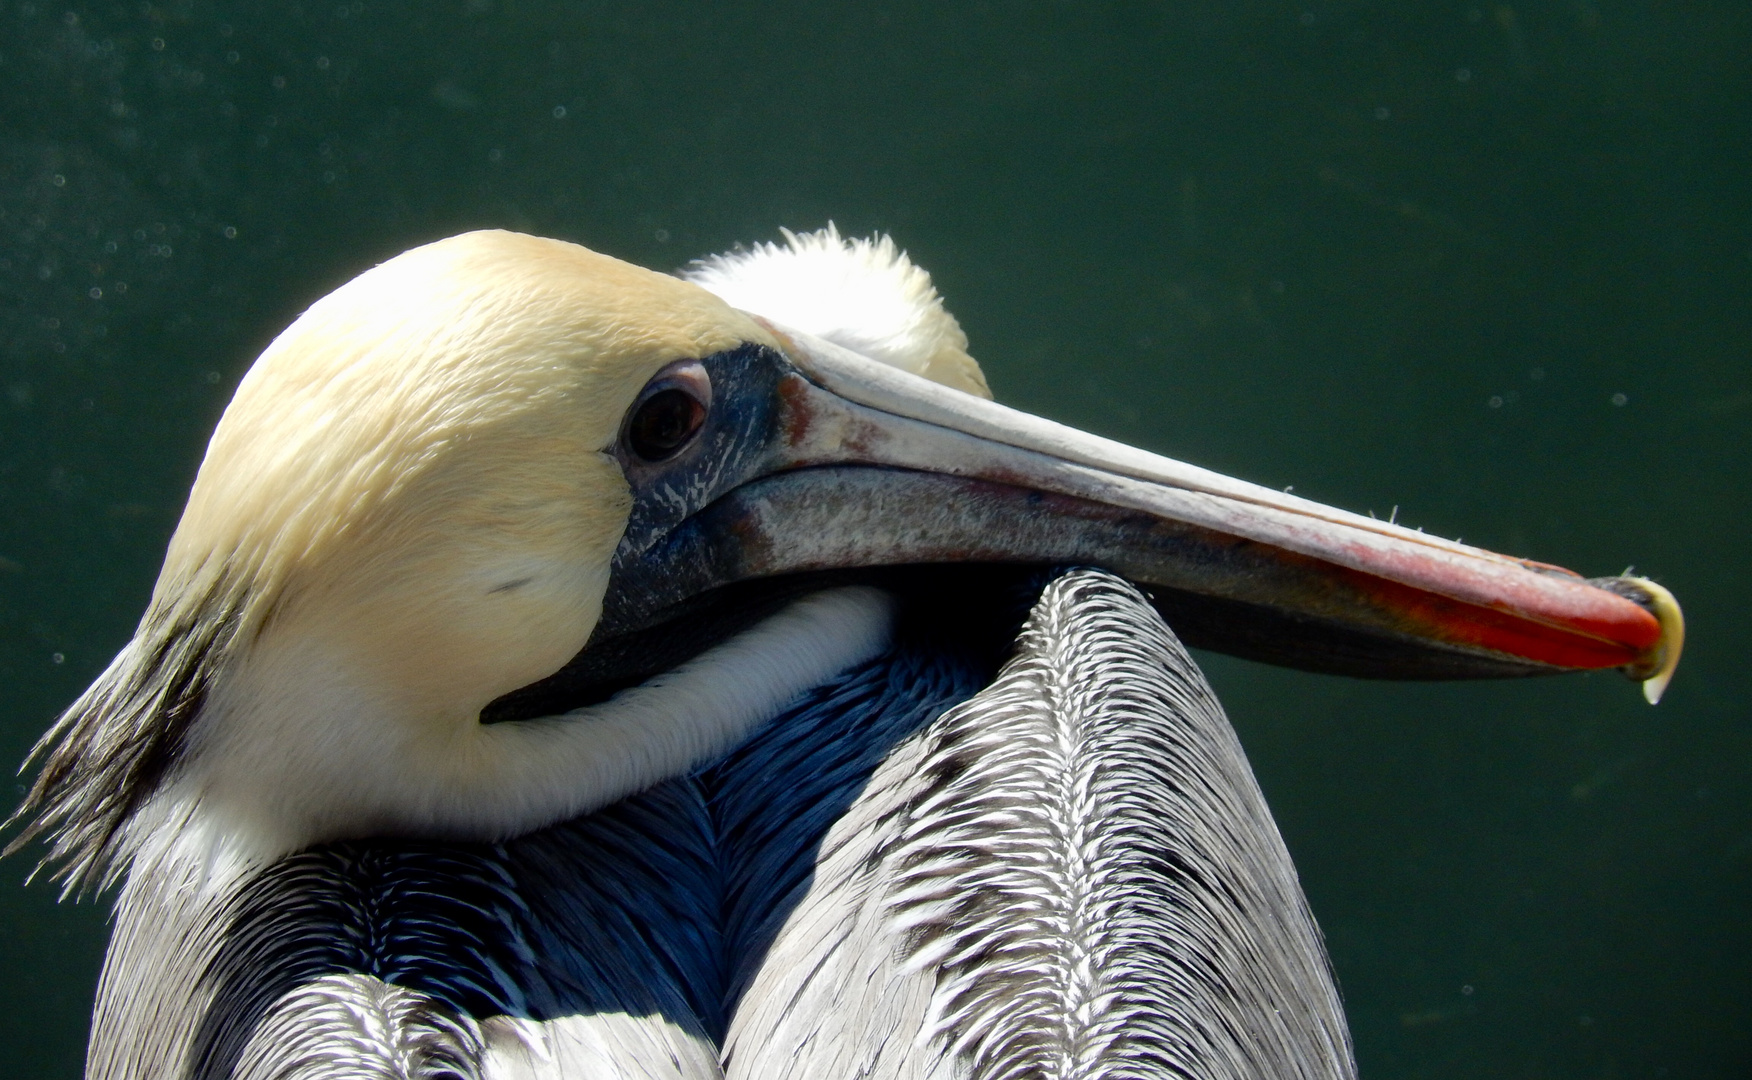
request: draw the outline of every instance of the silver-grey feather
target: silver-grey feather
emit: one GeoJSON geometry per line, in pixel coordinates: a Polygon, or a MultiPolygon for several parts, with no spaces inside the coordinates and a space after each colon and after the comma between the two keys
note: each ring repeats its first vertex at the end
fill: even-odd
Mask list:
{"type": "Polygon", "coordinates": [[[804,696],[741,748],[696,775],[674,779],[597,813],[499,846],[380,840],[324,845],[216,887],[197,853],[174,849],[137,860],[119,902],[87,1066],[93,1078],[559,1077],[1140,1077],[1349,1076],[1354,1072],[1338,995],[1293,870],[1232,731],[1195,665],[1136,589],[1100,571],[1073,571],[1048,584],[997,680],[978,661],[908,644],[804,696]]]}
{"type": "Polygon", "coordinates": [[[330,975],[305,983],[274,1004],[251,1034],[236,1065],[234,1076],[251,1080],[463,1080],[476,1076],[485,1048],[479,1025],[471,1018],[446,1010],[427,996],[366,975],[330,975]]]}
{"type": "Polygon", "coordinates": [[[1323,947],[1286,852],[1232,730],[1197,666],[1136,589],[1108,574],[1076,570],[1046,586],[1008,663],[994,683],[897,746],[823,846],[814,889],[792,913],[733,1023],[725,1053],[736,1074],[751,1077],[1338,1077],[1354,1075],[1348,1031],[1323,947]]]}
{"type": "Polygon", "coordinates": [[[925,765],[930,794],[915,806],[898,849],[889,905],[897,922],[910,928],[911,963],[936,972],[931,1027],[983,1077],[1216,1076],[1328,1077],[1350,1068],[1349,1040],[1325,954],[1287,853],[1223,710],[1189,656],[1134,587],[1106,575],[1080,571],[1049,584],[1021,637],[1015,658],[991,688],[939,720],[925,765]]]}

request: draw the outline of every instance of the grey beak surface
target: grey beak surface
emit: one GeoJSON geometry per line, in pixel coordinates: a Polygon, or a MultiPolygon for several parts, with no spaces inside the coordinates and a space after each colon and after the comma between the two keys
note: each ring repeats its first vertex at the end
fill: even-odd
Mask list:
{"type": "MultiPolygon", "coordinates": [[[[666,575],[661,593],[672,607],[730,583],[827,571],[948,562],[1102,566],[1149,588],[1157,605],[1189,642],[1302,668],[1393,678],[1489,677],[1607,668],[1622,668],[1656,698],[1677,661],[1683,625],[1677,604],[1661,586],[1635,577],[1586,580],[1568,570],[1484,551],[1252,484],[1082,432],[935,384],[817,338],[772,325],[785,355],[761,351],[773,370],[757,378],[735,373],[763,403],[740,437],[760,444],[694,487],[708,494],[671,526],[646,531],[626,554],[629,577],[666,575]]],[[[613,604],[605,620],[632,629],[658,618],[654,602],[613,604]]]]}

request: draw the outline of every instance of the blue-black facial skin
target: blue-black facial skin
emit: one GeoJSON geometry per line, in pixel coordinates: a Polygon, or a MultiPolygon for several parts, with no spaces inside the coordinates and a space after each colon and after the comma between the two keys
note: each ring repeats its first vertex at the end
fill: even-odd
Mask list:
{"type": "Polygon", "coordinates": [[[735,579],[734,555],[726,545],[706,543],[697,535],[677,544],[688,520],[727,493],[770,470],[780,417],[779,385],[788,376],[801,378],[795,367],[769,346],[747,344],[700,359],[712,386],[712,402],[700,430],[687,446],[662,462],[643,461],[630,447],[623,432],[613,450],[629,485],[633,501],[626,529],[613,557],[609,590],[594,641],[649,626],[678,604],[704,590],[735,579]]]}
{"type": "Polygon", "coordinates": [[[613,558],[616,575],[635,563],[677,525],[727,491],[757,474],[767,462],[767,449],[776,431],[778,385],[785,375],[796,374],[796,369],[774,350],[761,345],[747,344],[700,359],[712,386],[712,403],[698,432],[686,446],[661,461],[646,461],[631,449],[624,429],[612,450],[631,488],[633,503],[623,537],[613,558]]]}

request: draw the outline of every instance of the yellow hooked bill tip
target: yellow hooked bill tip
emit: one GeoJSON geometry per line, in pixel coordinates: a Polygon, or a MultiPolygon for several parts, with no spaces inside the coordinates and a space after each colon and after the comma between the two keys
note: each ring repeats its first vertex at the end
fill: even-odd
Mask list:
{"type": "Polygon", "coordinates": [[[1647,593],[1646,607],[1657,619],[1661,628],[1661,638],[1646,664],[1630,674],[1641,677],[1644,697],[1650,705],[1659,703],[1671,681],[1681,655],[1684,639],[1684,620],[1680,605],[1672,593],[1652,580],[1639,577],[1627,578],[1647,593]]]}

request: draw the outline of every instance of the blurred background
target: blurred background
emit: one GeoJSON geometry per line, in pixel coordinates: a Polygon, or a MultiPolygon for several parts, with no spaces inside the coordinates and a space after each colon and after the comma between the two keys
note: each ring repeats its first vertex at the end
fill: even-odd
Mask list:
{"type": "MultiPolygon", "coordinates": [[[[1366,1077],[1745,1077],[1752,1069],[1752,651],[1748,481],[1752,438],[1752,7],[1739,0],[1428,0],[620,3],[507,0],[66,3],[0,1],[0,762],[15,762],[131,634],[213,423],[254,355],[306,305],[357,272],[414,244],[486,225],[562,237],[655,268],[833,220],[847,233],[891,232],[934,276],[1004,402],[1245,478],[1590,574],[1647,573],[1686,603],[1691,642],[1668,700],[1653,710],[1616,674],[1503,684],[1391,685],[1307,675],[1207,655],[1328,936],[1366,1077]]],[[[108,898],[62,903],[18,856],[0,864],[0,1072],[12,1077],[76,1077],[106,930],[108,898]]]]}

